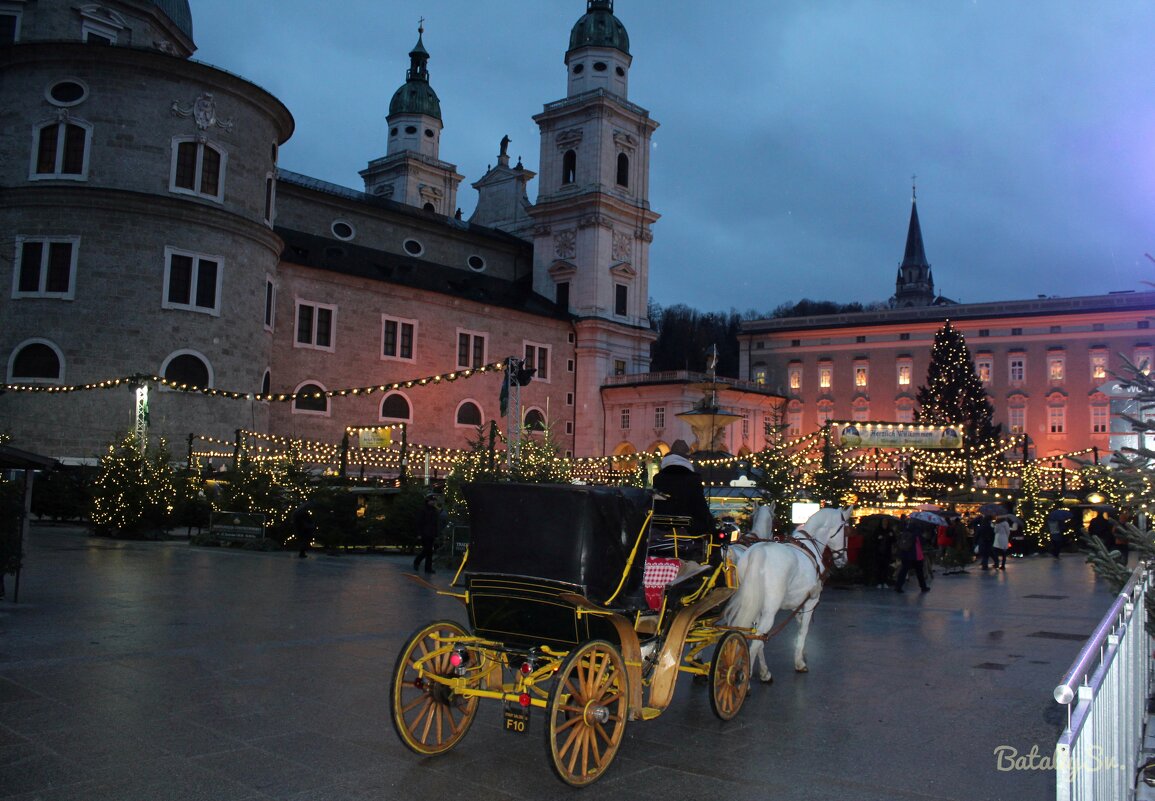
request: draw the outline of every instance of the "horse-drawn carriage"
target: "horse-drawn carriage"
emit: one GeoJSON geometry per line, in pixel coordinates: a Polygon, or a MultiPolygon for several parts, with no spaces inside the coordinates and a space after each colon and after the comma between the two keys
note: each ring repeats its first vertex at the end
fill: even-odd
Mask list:
{"type": "Polygon", "coordinates": [[[418,754],[433,755],[449,751],[467,734],[482,698],[503,702],[505,730],[524,733],[535,710],[540,710],[553,770],[562,781],[579,788],[602,777],[616,755],[627,721],[655,718],[670,704],[679,674],[705,677],[712,711],[724,721],[736,716],[747,694],[751,669],[746,632],[717,624],[723,606],[733,593],[732,570],[718,553],[708,553],[706,563],[686,562],[661,593],[646,595],[646,561],[654,522],[651,491],[629,488],[562,485],[477,484],[464,487],[471,520],[471,544],[450,590],[437,592],[459,598],[467,609],[469,626],[445,619],[420,627],[400,650],[392,680],[391,708],[394,727],[403,744],[418,754]]]}

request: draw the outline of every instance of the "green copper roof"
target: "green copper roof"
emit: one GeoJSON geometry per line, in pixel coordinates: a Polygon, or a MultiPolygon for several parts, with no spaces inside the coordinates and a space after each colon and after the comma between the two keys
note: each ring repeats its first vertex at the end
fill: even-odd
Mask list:
{"type": "Polygon", "coordinates": [[[577,22],[571,31],[569,50],[590,46],[616,48],[629,56],[629,38],[624,26],[613,14],[613,0],[587,0],[587,12],[577,22]]]}
{"type": "Polygon", "coordinates": [[[389,106],[389,115],[404,113],[412,113],[430,116],[442,120],[439,99],[430,85],[427,67],[429,55],[423,45],[420,30],[418,42],[410,53],[411,64],[406,76],[408,80],[394,93],[389,106]]]}
{"type": "Polygon", "coordinates": [[[152,0],[153,4],[167,15],[170,19],[189,39],[193,38],[192,16],[188,0],[152,0]]]}

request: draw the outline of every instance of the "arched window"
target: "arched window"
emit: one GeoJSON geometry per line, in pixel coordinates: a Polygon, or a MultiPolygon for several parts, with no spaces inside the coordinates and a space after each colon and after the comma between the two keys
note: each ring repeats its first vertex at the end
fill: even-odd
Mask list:
{"type": "Polygon", "coordinates": [[[297,388],[296,392],[297,396],[293,402],[293,413],[328,414],[328,400],[323,387],[314,383],[305,383],[297,388]]]}
{"type": "Polygon", "coordinates": [[[566,151],[563,156],[562,175],[562,185],[571,184],[576,181],[576,152],[572,149],[566,151]]]}
{"type": "Polygon", "coordinates": [[[482,419],[481,412],[478,406],[471,401],[465,401],[458,407],[456,415],[456,425],[475,427],[481,425],[482,419]]]}
{"type": "Polygon", "coordinates": [[[15,351],[10,364],[9,375],[11,380],[32,381],[59,381],[62,375],[62,366],[60,354],[50,345],[44,342],[30,342],[15,351]]]}
{"type": "Polygon", "coordinates": [[[400,393],[392,393],[385,398],[382,403],[380,415],[383,420],[388,419],[392,420],[409,421],[411,417],[410,404],[406,397],[400,393]]]}
{"type": "Polygon", "coordinates": [[[620,186],[625,187],[629,187],[629,157],[624,153],[620,153],[617,158],[617,168],[616,183],[620,186]]]}
{"type": "Polygon", "coordinates": [[[186,352],[171,356],[163,368],[162,374],[165,379],[173,383],[199,387],[206,387],[211,386],[211,376],[209,368],[205,361],[197,355],[186,352]]]}
{"type": "Polygon", "coordinates": [[[532,432],[543,432],[546,428],[546,421],[544,415],[539,409],[531,408],[526,413],[524,417],[524,426],[527,431],[532,432]]]}
{"type": "Polygon", "coordinates": [[[271,370],[266,370],[263,377],[260,392],[261,395],[268,396],[271,392],[271,370]]]}
{"type": "Polygon", "coordinates": [[[31,178],[66,178],[76,180],[86,180],[90,137],[92,126],[85,122],[73,119],[66,121],[52,121],[41,125],[36,131],[36,147],[31,178]]]}

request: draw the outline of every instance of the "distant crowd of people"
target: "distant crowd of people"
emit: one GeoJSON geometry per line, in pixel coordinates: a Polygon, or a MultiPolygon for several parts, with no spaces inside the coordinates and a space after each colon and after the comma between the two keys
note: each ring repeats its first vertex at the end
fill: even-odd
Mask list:
{"type": "MultiPolygon", "coordinates": [[[[903,592],[907,578],[913,573],[923,593],[929,590],[928,578],[933,564],[963,566],[977,562],[980,570],[1006,571],[1008,555],[1016,551],[1022,554],[1026,540],[1021,519],[1009,512],[1004,514],[980,513],[967,518],[952,512],[943,512],[944,525],[936,525],[907,515],[897,516],[877,515],[860,522],[859,533],[864,537],[859,559],[869,586],[903,592]]],[[[1083,533],[1080,517],[1073,511],[1068,510],[1048,517],[1046,553],[1056,559],[1078,543],[1083,533]]],[[[1128,540],[1119,526],[1122,521],[1112,516],[1108,510],[1099,510],[1086,529],[1087,534],[1100,540],[1107,549],[1117,551],[1124,566],[1129,558],[1128,540]]]]}

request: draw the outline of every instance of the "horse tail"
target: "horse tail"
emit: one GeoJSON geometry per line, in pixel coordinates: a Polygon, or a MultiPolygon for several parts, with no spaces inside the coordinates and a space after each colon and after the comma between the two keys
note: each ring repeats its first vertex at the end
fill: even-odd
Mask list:
{"type": "Polygon", "coordinates": [[[751,570],[750,559],[759,559],[760,548],[753,546],[746,551],[739,563],[739,572],[741,577],[737,590],[727,603],[721,619],[723,625],[745,628],[752,628],[761,615],[763,603],[764,582],[758,579],[757,572],[751,570]]]}

